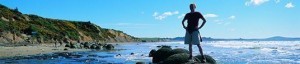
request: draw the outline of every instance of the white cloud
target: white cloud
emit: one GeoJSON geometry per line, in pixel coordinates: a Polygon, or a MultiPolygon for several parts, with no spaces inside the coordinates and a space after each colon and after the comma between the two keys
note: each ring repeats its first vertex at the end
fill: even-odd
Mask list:
{"type": "Polygon", "coordinates": [[[288,3],[284,6],[287,8],[291,8],[296,7],[291,3],[292,2],[288,3]]]}
{"type": "Polygon", "coordinates": [[[260,5],[269,1],[270,0],[250,0],[249,2],[248,0],[245,4],[246,6],[255,5],[260,5]]]}
{"type": "Polygon", "coordinates": [[[179,11],[170,12],[169,10],[169,12],[165,12],[162,14],[157,13],[159,12],[153,12],[155,13],[151,16],[155,16],[153,17],[158,20],[162,20],[168,17],[169,16],[175,15],[180,13],[179,12],[179,11]]]}
{"type": "Polygon", "coordinates": [[[235,19],[237,17],[233,15],[227,18],[231,19],[235,19]]]}
{"type": "Polygon", "coordinates": [[[213,22],[215,22],[217,24],[223,24],[224,22],[225,21],[221,20],[216,19],[218,20],[213,20],[213,22]]]}
{"type": "Polygon", "coordinates": [[[185,15],[186,14],[182,14],[180,15],[176,18],[180,19],[184,17],[185,15]]]}
{"type": "Polygon", "coordinates": [[[153,12],[155,13],[151,16],[156,16],[160,13],[156,12],[153,12]]]}
{"type": "Polygon", "coordinates": [[[218,17],[218,15],[214,14],[205,14],[204,17],[207,18],[211,18],[218,17]]]}
{"type": "Polygon", "coordinates": [[[276,2],[274,3],[279,3],[281,1],[279,0],[273,0],[276,2]]]}

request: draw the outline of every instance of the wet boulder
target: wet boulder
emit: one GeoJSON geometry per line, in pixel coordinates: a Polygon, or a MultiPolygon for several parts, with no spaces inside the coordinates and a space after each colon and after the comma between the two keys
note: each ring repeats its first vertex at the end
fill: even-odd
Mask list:
{"type": "Polygon", "coordinates": [[[92,44],[90,48],[92,49],[96,49],[97,45],[95,44],[93,44],[93,46],[92,44]]]}
{"type": "Polygon", "coordinates": [[[102,46],[101,45],[97,45],[95,49],[99,49],[97,50],[102,49],[102,46]]]}
{"type": "Polygon", "coordinates": [[[72,43],[70,43],[70,48],[76,48],[76,45],[72,43]]]}
{"type": "Polygon", "coordinates": [[[176,54],[169,56],[165,61],[164,59],[163,64],[184,64],[188,62],[189,58],[189,54],[187,53],[178,53],[180,54],[176,54]]]}
{"type": "Polygon", "coordinates": [[[71,44],[70,48],[75,48],[77,47],[73,44],[71,44]]]}
{"type": "Polygon", "coordinates": [[[167,47],[165,48],[161,48],[155,52],[152,56],[153,56],[152,62],[154,63],[158,63],[164,60],[171,55],[169,54],[172,50],[172,49],[167,47]]]}
{"type": "Polygon", "coordinates": [[[72,46],[68,43],[64,46],[66,47],[70,47],[72,46]]]}
{"type": "Polygon", "coordinates": [[[81,42],[79,46],[80,48],[84,48],[84,46],[81,42]]]}
{"type": "Polygon", "coordinates": [[[114,46],[112,44],[108,44],[104,46],[105,49],[110,50],[114,49],[114,46]]]}
{"type": "MultiPolygon", "coordinates": [[[[215,64],[217,64],[215,60],[215,58],[214,60],[211,56],[207,55],[204,55],[205,59],[206,59],[206,63],[215,64]]],[[[194,57],[198,58],[196,59],[202,60],[201,55],[198,55],[194,57]]],[[[199,60],[198,62],[200,62],[199,60]]]]}
{"type": "Polygon", "coordinates": [[[90,49],[88,48],[90,48],[92,44],[88,43],[90,42],[86,42],[83,44],[84,48],[90,49]]]}
{"type": "Polygon", "coordinates": [[[149,52],[149,57],[153,57],[156,51],[157,50],[153,49],[149,52]]]}
{"type": "Polygon", "coordinates": [[[188,55],[189,51],[188,50],[181,48],[176,48],[178,49],[173,49],[170,53],[170,55],[182,53],[187,53],[188,55]]]}
{"type": "Polygon", "coordinates": [[[67,51],[69,49],[65,48],[64,47],[64,51],[67,51]]]}

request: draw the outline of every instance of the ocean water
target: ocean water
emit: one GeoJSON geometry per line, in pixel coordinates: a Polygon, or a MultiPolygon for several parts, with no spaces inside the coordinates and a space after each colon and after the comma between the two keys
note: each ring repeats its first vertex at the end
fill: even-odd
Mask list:
{"type": "MultiPolygon", "coordinates": [[[[211,56],[216,60],[218,64],[300,64],[300,41],[205,41],[207,42],[202,42],[201,45],[203,47],[204,53],[211,56]]],[[[173,49],[176,48],[181,48],[188,49],[188,45],[183,44],[183,42],[155,42],[153,43],[124,43],[114,44],[116,49],[117,50],[110,51],[102,50],[98,50],[83,52],[74,52],[72,57],[54,56],[50,56],[54,54],[49,52],[48,56],[42,55],[41,56],[37,55],[35,57],[31,58],[6,59],[0,59],[0,64],[134,64],[137,62],[145,62],[146,64],[151,63],[152,58],[147,56],[152,48],[157,50],[159,45],[168,45],[172,47],[173,49]],[[43,58],[43,57],[47,57],[48,58],[43,58]]],[[[199,54],[198,50],[196,46],[193,46],[193,55],[197,55],[199,54]]]]}

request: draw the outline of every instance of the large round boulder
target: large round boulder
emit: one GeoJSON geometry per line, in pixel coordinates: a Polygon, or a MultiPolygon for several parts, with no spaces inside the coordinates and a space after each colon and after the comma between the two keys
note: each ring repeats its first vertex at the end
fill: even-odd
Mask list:
{"type": "Polygon", "coordinates": [[[101,45],[97,45],[95,49],[100,50],[98,49],[102,49],[102,46],[101,45]]]}
{"type": "Polygon", "coordinates": [[[75,48],[79,49],[80,48],[80,44],[78,43],[70,43],[70,48],[75,48]]]}
{"type": "Polygon", "coordinates": [[[91,46],[92,45],[88,42],[85,42],[83,45],[85,46],[83,47],[89,49],[91,46]]]}
{"type": "Polygon", "coordinates": [[[107,44],[105,47],[105,49],[110,50],[114,49],[114,46],[111,44],[107,44]]]}
{"type": "Polygon", "coordinates": [[[66,47],[70,47],[72,46],[68,43],[64,46],[66,47]]]}
{"type": "Polygon", "coordinates": [[[93,44],[93,46],[92,44],[90,48],[92,49],[96,49],[97,45],[95,44],[93,44]]]}
{"type": "MultiPolygon", "coordinates": [[[[206,63],[215,64],[216,64],[216,62],[212,57],[208,55],[204,55],[205,59],[206,59],[206,63]]],[[[202,60],[202,56],[200,55],[196,55],[198,56],[195,56],[198,60],[202,60]]],[[[199,62],[201,61],[197,61],[199,62]]]]}
{"type": "Polygon", "coordinates": [[[170,55],[181,53],[189,53],[189,51],[185,49],[181,48],[176,48],[178,49],[173,49],[170,53],[170,55]]]}
{"type": "Polygon", "coordinates": [[[173,50],[170,48],[161,48],[155,52],[152,56],[153,56],[152,62],[155,63],[159,63],[159,62],[164,60],[170,56],[170,52],[173,50]]]}
{"type": "Polygon", "coordinates": [[[189,54],[187,53],[178,53],[180,54],[176,54],[172,55],[165,60],[164,60],[163,64],[183,64],[188,62],[189,58],[189,54]]]}
{"type": "Polygon", "coordinates": [[[153,49],[149,52],[149,57],[153,57],[156,51],[157,50],[153,49]]]}

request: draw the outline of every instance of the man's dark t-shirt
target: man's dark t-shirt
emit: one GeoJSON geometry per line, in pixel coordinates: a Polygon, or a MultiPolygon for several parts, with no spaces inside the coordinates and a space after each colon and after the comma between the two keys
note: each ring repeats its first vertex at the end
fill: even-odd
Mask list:
{"type": "Polygon", "coordinates": [[[204,17],[200,14],[202,13],[196,12],[190,12],[192,13],[187,13],[184,18],[188,20],[187,23],[188,23],[187,27],[187,31],[191,34],[193,31],[197,31],[198,29],[198,27],[199,19],[204,17]]]}

